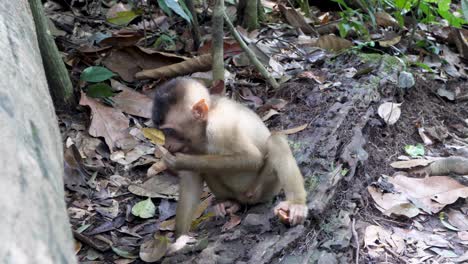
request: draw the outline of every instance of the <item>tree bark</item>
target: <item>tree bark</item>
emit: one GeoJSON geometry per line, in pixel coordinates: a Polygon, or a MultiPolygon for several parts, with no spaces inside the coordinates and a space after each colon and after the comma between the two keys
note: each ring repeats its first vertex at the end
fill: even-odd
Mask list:
{"type": "Polygon", "coordinates": [[[217,0],[213,11],[212,24],[212,52],[213,64],[212,68],[213,78],[213,84],[216,90],[221,94],[225,94],[224,75],[224,40],[224,33],[223,29],[224,25],[224,16],[223,18],[224,10],[224,0],[217,0]]]}
{"type": "Polygon", "coordinates": [[[68,72],[62,59],[49,29],[48,28],[47,19],[44,12],[41,0],[29,0],[31,10],[35,24],[37,36],[48,83],[55,107],[62,110],[69,110],[76,106],[76,102],[73,90],[73,86],[69,77],[68,72]]]}
{"type": "Polygon", "coordinates": [[[63,184],[63,153],[58,125],[48,88],[30,8],[27,0],[18,0],[14,1],[0,1],[0,59],[2,66],[0,74],[0,125],[2,132],[0,143],[2,150],[0,157],[0,211],[2,215],[0,234],[0,259],[5,263],[75,263],[71,232],[65,207],[63,184]]]}
{"type": "Polygon", "coordinates": [[[259,10],[257,4],[258,6],[258,1],[254,0],[239,0],[238,6],[237,17],[237,23],[239,24],[250,31],[254,30],[259,28],[259,23],[258,14],[259,10]]]}

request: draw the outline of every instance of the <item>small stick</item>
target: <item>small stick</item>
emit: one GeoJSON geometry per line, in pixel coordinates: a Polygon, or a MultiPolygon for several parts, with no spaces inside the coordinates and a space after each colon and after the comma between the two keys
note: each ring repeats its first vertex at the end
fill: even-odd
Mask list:
{"type": "Polygon", "coordinates": [[[237,31],[227,15],[225,11],[223,12],[224,16],[224,19],[231,33],[240,45],[241,47],[246,53],[248,57],[251,62],[274,89],[278,89],[279,85],[273,77],[269,74],[267,70],[257,58],[253,51],[249,48],[240,35],[237,31]]]}
{"type": "Polygon", "coordinates": [[[352,223],[352,233],[354,237],[356,246],[356,250],[355,263],[358,264],[359,264],[359,261],[360,247],[358,234],[355,228],[355,219],[353,216],[352,223]]]}

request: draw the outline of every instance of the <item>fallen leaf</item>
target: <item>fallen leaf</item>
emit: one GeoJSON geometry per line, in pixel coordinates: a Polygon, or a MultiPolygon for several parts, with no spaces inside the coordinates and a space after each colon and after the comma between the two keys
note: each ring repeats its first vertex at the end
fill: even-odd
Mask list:
{"type": "Polygon", "coordinates": [[[303,15],[293,8],[289,8],[282,4],[279,4],[278,6],[281,12],[286,19],[288,23],[289,24],[294,27],[300,28],[304,33],[309,34],[317,33],[312,26],[307,23],[303,15]]]}
{"type": "Polygon", "coordinates": [[[385,12],[376,12],[375,14],[375,18],[377,25],[384,27],[399,27],[399,25],[398,21],[389,14],[385,12]]]}
{"type": "Polygon", "coordinates": [[[402,70],[399,74],[398,79],[398,85],[400,88],[407,89],[413,87],[415,84],[415,80],[413,74],[409,72],[403,71],[402,70]]]}
{"type": "Polygon", "coordinates": [[[136,18],[140,16],[142,13],[142,11],[140,10],[128,10],[130,11],[125,11],[117,12],[114,17],[107,18],[107,20],[109,23],[121,26],[125,26],[127,25],[136,18]]]}
{"type": "Polygon", "coordinates": [[[147,174],[148,177],[152,177],[158,174],[167,169],[167,167],[164,161],[161,160],[156,162],[148,169],[147,174]]]}
{"type": "Polygon", "coordinates": [[[108,85],[104,83],[95,83],[97,84],[93,84],[87,87],[87,91],[86,92],[87,96],[95,98],[105,98],[114,96],[114,94],[112,88],[108,85]]]}
{"type": "Polygon", "coordinates": [[[169,247],[170,243],[169,239],[167,237],[163,236],[157,236],[155,235],[152,239],[145,242],[140,246],[140,251],[139,255],[142,260],[146,262],[155,262],[161,259],[166,253],[169,247]]]}
{"type": "Polygon", "coordinates": [[[151,199],[152,198],[146,198],[148,199],[139,202],[133,206],[131,211],[133,215],[137,216],[144,219],[153,217],[155,215],[156,211],[156,207],[153,203],[151,199]]]}
{"type": "Polygon", "coordinates": [[[132,259],[136,259],[138,257],[125,250],[117,248],[118,247],[111,246],[113,252],[120,256],[124,258],[132,259]]]}
{"type": "Polygon", "coordinates": [[[129,47],[134,45],[145,35],[140,32],[137,32],[123,29],[116,32],[113,32],[112,35],[102,40],[99,44],[101,46],[118,48],[129,47]]]}
{"type": "Polygon", "coordinates": [[[400,108],[401,104],[399,104],[388,102],[384,102],[386,103],[381,104],[378,109],[378,114],[388,125],[392,125],[396,123],[398,120],[401,114],[401,110],[400,108]]]}
{"type": "Polygon", "coordinates": [[[398,176],[388,178],[388,181],[394,185],[396,191],[400,192],[406,196],[414,205],[428,213],[436,213],[442,210],[446,205],[454,203],[457,199],[468,197],[468,188],[450,177],[444,176],[435,176],[424,178],[412,178],[401,175],[396,175],[398,176]]]}
{"type": "Polygon", "coordinates": [[[148,180],[141,184],[133,185],[128,186],[128,190],[134,194],[147,197],[156,198],[178,199],[178,178],[176,177],[165,174],[162,174],[157,176],[149,178],[148,180]]]}
{"type": "Polygon", "coordinates": [[[164,133],[160,130],[155,128],[142,128],[143,135],[150,140],[153,144],[160,145],[164,145],[165,139],[164,133]]]}
{"type": "Polygon", "coordinates": [[[468,216],[459,211],[460,210],[449,209],[447,215],[449,223],[456,227],[461,231],[468,231],[468,216]]]}
{"type": "Polygon", "coordinates": [[[299,126],[284,130],[279,131],[279,133],[281,133],[287,135],[296,133],[301,131],[305,129],[306,127],[307,129],[308,124],[304,124],[300,126],[299,126]]]}
{"type": "Polygon", "coordinates": [[[196,72],[201,72],[210,70],[212,66],[212,58],[211,54],[204,54],[206,55],[197,56],[185,61],[169,65],[162,67],[145,70],[136,73],[135,76],[138,79],[145,79],[150,78],[154,79],[163,78],[170,78],[190,74],[196,72]]]}
{"type": "Polygon", "coordinates": [[[329,50],[337,52],[351,47],[353,46],[353,43],[350,41],[331,34],[329,35],[320,36],[317,41],[315,45],[315,46],[319,47],[323,49],[329,50]]]}
{"type": "Polygon", "coordinates": [[[447,99],[451,101],[454,101],[455,99],[455,93],[446,89],[442,88],[438,88],[440,89],[437,89],[437,93],[438,95],[447,99]]]}
{"type": "Polygon", "coordinates": [[[383,39],[379,40],[378,42],[381,47],[385,47],[387,48],[393,46],[397,44],[401,41],[402,36],[392,31],[390,31],[386,33],[383,39]]]}
{"type": "Polygon", "coordinates": [[[273,109],[269,109],[268,112],[263,115],[261,119],[265,122],[266,121],[272,117],[276,115],[279,115],[279,112],[273,109]]]}
{"type": "Polygon", "coordinates": [[[376,204],[376,208],[386,215],[391,216],[392,214],[401,216],[402,215],[407,217],[412,218],[418,215],[421,211],[409,201],[405,195],[400,193],[386,193],[379,191],[379,189],[373,186],[369,186],[368,190],[371,196],[376,204]]]}
{"type": "Polygon", "coordinates": [[[396,169],[411,169],[417,167],[423,167],[428,165],[433,162],[432,160],[420,159],[413,159],[411,160],[399,161],[391,163],[390,166],[396,169]]]}
{"type": "Polygon", "coordinates": [[[88,105],[91,109],[91,124],[89,128],[89,135],[96,137],[104,137],[106,143],[112,152],[117,145],[118,141],[126,138],[130,136],[127,131],[129,127],[129,121],[127,117],[119,110],[111,107],[106,106],[95,100],[87,97],[82,91],[81,96],[80,105],[88,105]]]}
{"type": "Polygon", "coordinates": [[[117,90],[120,90],[121,92],[115,95],[112,99],[114,103],[114,107],[120,109],[124,112],[131,115],[138,116],[145,118],[151,118],[152,114],[152,106],[153,106],[151,98],[145,95],[135,91],[134,89],[129,88],[122,84],[116,81],[111,80],[112,87],[117,90]]]}
{"type": "Polygon", "coordinates": [[[75,254],[78,254],[82,247],[82,243],[76,240],[74,240],[74,246],[75,254]]]}
{"type": "Polygon", "coordinates": [[[120,76],[125,82],[133,82],[136,73],[144,69],[152,69],[161,67],[184,61],[186,58],[167,53],[157,51],[146,48],[142,48],[137,46],[131,46],[118,49],[114,49],[102,62],[105,66],[120,76]]]}

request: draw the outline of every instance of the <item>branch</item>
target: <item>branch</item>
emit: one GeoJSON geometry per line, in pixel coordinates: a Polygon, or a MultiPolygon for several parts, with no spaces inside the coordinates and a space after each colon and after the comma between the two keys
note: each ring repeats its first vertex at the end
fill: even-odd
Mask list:
{"type": "Polygon", "coordinates": [[[217,0],[213,11],[212,24],[212,52],[213,64],[212,68],[213,76],[213,84],[216,88],[223,95],[225,91],[224,78],[224,60],[223,41],[224,35],[223,26],[224,0],[217,0]]]}
{"type": "Polygon", "coordinates": [[[257,69],[272,87],[275,89],[279,88],[279,84],[276,81],[269,73],[265,67],[263,65],[257,58],[253,51],[249,48],[235,28],[229,18],[225,12],[223,12],[225,21],[228,26],[231,33],[238,42],[243,50],[245,51],[248,57],[251,62],[257,69]]]}

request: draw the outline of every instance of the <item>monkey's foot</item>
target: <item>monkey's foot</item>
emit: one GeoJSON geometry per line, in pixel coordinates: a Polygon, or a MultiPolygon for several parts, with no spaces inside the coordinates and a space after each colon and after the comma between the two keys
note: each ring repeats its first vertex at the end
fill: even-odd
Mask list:
{"type": "Polygon", "coordinates": [[[290,225],[295,226],[293,225],[303,224],[306,218],[307,218],[308,210],[307,206],[304,204],[293,204],[287,201],[283,201],[278,204],[274,209],[274,213],[282,220],[287,221],[290,225]]]}
{"type": "Polygon", "coordinates": [[[223,217],[227,215],[227,214],[231,215],[235,213],[240,210],[241,207],[239,203],[232,201],[222,201],[224,202],[219,202],[214,205],[214,211],[217,217],[223,217]]]}
{"type": "Polygon", "coordinates": [[[166,254],[168,256],[172,255],[176,253],[180,250],[184,248],[186,245],[193,244],[196,242],[196,239],[193,237],[186,235],[182,235],[172,244],[169,247],[166,254]]]}

